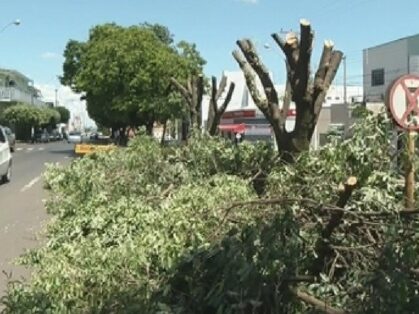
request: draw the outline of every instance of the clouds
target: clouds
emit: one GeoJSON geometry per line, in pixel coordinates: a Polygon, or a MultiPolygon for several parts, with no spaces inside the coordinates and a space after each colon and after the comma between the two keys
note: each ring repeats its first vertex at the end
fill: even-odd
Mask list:
{"type": "Polygon", "coordinates": [[[59,54],[52,52],[45,52],[41,54],[41,58],[44,59],[59,59],[61,56],[59,54]]]}

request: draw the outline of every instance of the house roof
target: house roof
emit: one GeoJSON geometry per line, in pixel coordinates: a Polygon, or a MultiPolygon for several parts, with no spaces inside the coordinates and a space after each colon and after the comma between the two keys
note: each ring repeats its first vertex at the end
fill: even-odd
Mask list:
{"type": "Polygon", "coordinates": [[[363,49],[363,51],[370,50],[370,49],[374,49],[378,48],[391,44],[401,41],[407,40],[415,38],[419,38],[419,34],[416,34],[408,36],[393,40],[380,44],[370,47],[363,49]]]}

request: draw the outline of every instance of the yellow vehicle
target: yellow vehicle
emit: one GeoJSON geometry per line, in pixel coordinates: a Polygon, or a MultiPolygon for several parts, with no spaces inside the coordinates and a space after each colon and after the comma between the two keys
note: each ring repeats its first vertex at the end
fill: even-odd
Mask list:
{"type": "Polygon", "coordinates": [[[82,140],[82,142],[75,145],[75,154],[80,156],[93,153],[96,152],[104,151],[108,151],[112,150],[115,146],[108,137],[102,137],[92,136],[87,139],[82,140]]]}

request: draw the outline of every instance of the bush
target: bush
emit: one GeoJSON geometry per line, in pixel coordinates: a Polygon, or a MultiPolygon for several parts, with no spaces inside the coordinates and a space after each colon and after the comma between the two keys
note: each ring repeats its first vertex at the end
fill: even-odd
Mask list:
{"type": "Polygon", "coordinates": [[[398,213],[403,207],[403,188],[400,169],[391,157],[390,122],[384,115],[375,116],[364,113],[351,138],[345,140],[335,139],[321,150],[302,154],[294,164],[280,164],[269,146],[245,144],[236,147],[221,139],[194,134],[187,147],[175,148],[162,147],[150,138],[140,136],[125,148],[76,160],[67,168],[51,166],[46,175],[46,183],[51,192],[46,207],[54,216],[47,230],[48,241],[46,245],[23,256],[20,261],[35,270],[31,282],[11,284],[4,301],[7,313],[55,313],[60,312],[131,313],[305,313],[320,310],[306,301],[301,301],[301,291],[333,307],[355,313],[411,313],[417,308],[419,287],[417,279],[419,255],[418,236],[418,220],[398,213]],[[339,185],[350,176],[358,178],[358,186],[344,208],[336,208],[339,185]],[[251,178],[260,170],[269,173],[265,195],[259,199],[250,184],[251,178]],[[336,213],[344,213],[333,230],[331,237],[324,239],[324,230],[336,213]],[[318,272],[319,254],[323,254],[318,272]]]}

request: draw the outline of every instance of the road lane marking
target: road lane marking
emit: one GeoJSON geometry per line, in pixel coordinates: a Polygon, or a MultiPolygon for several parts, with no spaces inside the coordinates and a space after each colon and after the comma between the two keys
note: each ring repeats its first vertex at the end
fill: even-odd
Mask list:
{"type": "Polygon", "coordinates": [[[35,148],[31,147],[26,149],[29,151],[31,151],[35,148]]]}
{"type": "Polygon", "coordinates": [[[15,151],[22,151],[24,149],[20,147],[19,147],[15,149],[17,150],[15,151]]]}
{"type": "Polygon", "coordinates": [[[46,148],[43,147],[38,148],[39,151],[42,151],[46,148]]]}
{"type": "Polygon", "coordinates": [[[41,176],[39,176],[37,177],[32,180],[26,185],[21,189],[21,192],[24,192],[28,190],[34,185],[41,179],[41,176]]]}

